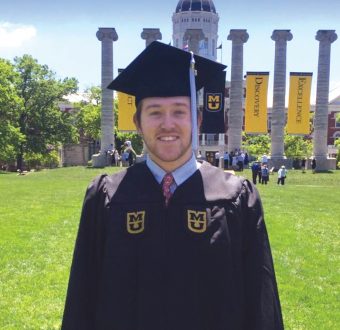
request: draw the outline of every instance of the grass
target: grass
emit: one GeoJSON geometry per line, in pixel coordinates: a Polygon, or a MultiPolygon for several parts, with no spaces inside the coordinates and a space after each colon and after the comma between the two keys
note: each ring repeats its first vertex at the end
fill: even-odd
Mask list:
{"type": "MultiPolygon", "coordinates": [[[[104,170],[78,167],[42,171],[22,176],[0,172],[0,320],[0,329],[59,329],[62,315],[69,272],[82,201],[86,187],[92,178],[104,170]]],[[[257,185],[263,201],[267,226],[270,236],[286,329],[340,329],[340,299],[339,295],[340,279],[340,241],[339,237],[340,201],[340,171],[314,174],[308,172],[303,174],[299,171],[289,171],[285,186],[276,186],[276,174],[270,177],[269,185],[257,185]]],[[[242,175],[250,177],[250,173],[247,169],[242,175]]],[[[105,170],[112,172],[112,168],[105,170]]]]}

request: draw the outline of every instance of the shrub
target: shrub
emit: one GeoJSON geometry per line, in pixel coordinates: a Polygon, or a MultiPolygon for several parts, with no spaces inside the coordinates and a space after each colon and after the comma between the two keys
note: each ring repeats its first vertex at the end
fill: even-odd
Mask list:
{"type": "Polygon", "coordinates": [[[27,168],[28,169],[53,168],[58,167],[60,161],[59,157],[58,152],[57,150],[52,150],[45,154],[37,153],[25,153],[24,157],[25,161],[25,164],[27,168]]]}

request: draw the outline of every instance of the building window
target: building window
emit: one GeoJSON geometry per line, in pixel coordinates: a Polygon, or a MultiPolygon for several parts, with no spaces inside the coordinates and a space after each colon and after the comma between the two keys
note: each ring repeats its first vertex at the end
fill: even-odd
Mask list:
{"type": "Polygon", "coordinates": [[[335,115],[335,126],[336,128],[340,128],[340,121],[337,121],[336,118],[336,113],[335,115]]]}

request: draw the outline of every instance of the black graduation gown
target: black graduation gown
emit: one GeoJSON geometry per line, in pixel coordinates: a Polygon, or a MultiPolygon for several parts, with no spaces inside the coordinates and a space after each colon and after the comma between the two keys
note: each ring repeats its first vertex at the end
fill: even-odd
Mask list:
{"type": "Polygon", "coordinates": [[[269,242],[263,218],[262,206],[257,191],[251,183],[204,163],[190,178],[177,188],[166,208],[161,188],[145,164],[141,163],[110,176],[100,176],[90,185],[86,193],[72,265],[62,326],[64,330],[226,330],[250,329],[255,330],[266,330],[283,329],[281,311],[269,242]]]}

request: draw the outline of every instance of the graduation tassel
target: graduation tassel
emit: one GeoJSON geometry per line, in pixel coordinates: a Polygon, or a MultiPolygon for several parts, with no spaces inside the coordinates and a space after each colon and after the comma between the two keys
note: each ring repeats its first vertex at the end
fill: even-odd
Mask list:
{"type": "Polygon", "coordinates": [[[191,58],[189,72],[190,85],[191,101],[191,109],[192,131],[192,146],[195,156],[197,156],[198,146],[198,136],[197,117],[197,102],[196,97],[197,99],[195,80],[195,74],[196,76],[195,67],[195,62],[194,55],[192,51],[190,51],[191,55],[191,58]]]}

